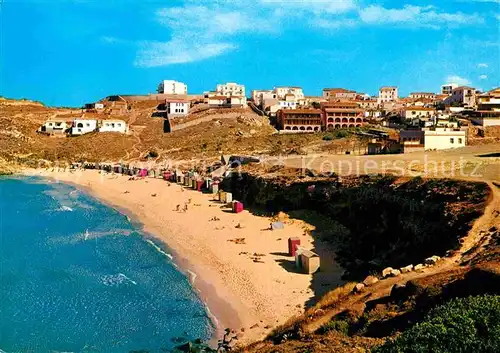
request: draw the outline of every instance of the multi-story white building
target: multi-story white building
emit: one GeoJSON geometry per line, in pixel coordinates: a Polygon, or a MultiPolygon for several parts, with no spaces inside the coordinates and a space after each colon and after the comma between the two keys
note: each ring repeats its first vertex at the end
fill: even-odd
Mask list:
{"type": "Polygon", "coordinates": [[[458,86],[458,84],[453,83],[449,83],[441,86],[441,94],[445,94],[448,95],[452,94],[453,89],[457,88],[458,86]]]}
{"type": "Polygon", "coordinates": [[[216,88],[216,93],[219,95],[223,95],[227,97],[236,96],[246,96],[245,90],[245,86],[240,84],[234,83],[228,82],[230,83],[222,84],[218,84],[216,88]]]}
{"type": "Polygon", "coordinates": [[[274,91],[276,94],[276,98],[279,99],[283,100],[288,95],[293,95],[295,98],[295,100],[300,100],[305,98],[304,96],[303,89],[300,87],[288,86],[279,86],[281,87],[276,87],[275,86],[274,91]]]}
{"type": "Polygon", "coordinates": [[[92,132],[97,130],[97,120],[93,119],[74,119],[72,124],[71,131],[71,135],[81,135],[92,132]]]}
{"type": "Polygon", "coordinates": [[[167,99],[165,102],[165,107],[167,112],[167,116],[170,117],[178,117],[187,116],[189,113],[190,106],[190,102],[186,100],[182,99],[167,99]]]}
{"type": "Polygon", "coordinates": [[[115,132],[124,134],[128,133],[128,126],[126,122],[122,120],[103,120],[99,129],[99,132],[115,132]]]}
{"type": "Polygon", "coordinates": [[[159,85],[157,91],[161,94],[170,94],[183,95],[187,95],[188,90],[187,89],[187,85],[181,82],[176,81],[172,80],[163,80],[159,85]]]}
{"type": "Polygon", "coordinates": [[[453,89],[451,95],[445,101],[446,104],[451,104],[455,103],[458,104],[462,104],[468,107],[475,107],[476,103],[476,89],[471,87],[465,86],[460,86],[453,89]]]}
{"type": "Polygon", "coordinates": [[[396,102],[398,99],[398,87],[392,86],[390,86],[380,87],[378,101],[380,103],[392,102],[396,102]]]}

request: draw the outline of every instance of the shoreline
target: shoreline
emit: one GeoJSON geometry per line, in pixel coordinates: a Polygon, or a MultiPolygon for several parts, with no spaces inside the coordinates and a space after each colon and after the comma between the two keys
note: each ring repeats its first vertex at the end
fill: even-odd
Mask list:
{"type": "MultiPolygon", "coordinates": [[[[167,248],[180,272],[184,273],[206,307],[206,312],[215,327],[213,342],[217,342],[225,328],[231,328],[241,337],[239,342],[249,342],[262,339],[274,328],[288,320],[292,316],[301,314],[306,304],[317,295],[312,288],[313,276],[294,272],[288,268],[293,259],[283,259],[288,237],[299,236],[303,242],[302,246],[318,251],[321,245],[310,236],[304,234],[304,222],[295,220],[286,226],[286,231],[272,232],[262,229],[270,223],[270,218],[252,215],[248,211],[238,214],[227,212],[209,196],[159,179],[149,178],[129,182],[127,176],[107,174],[94,170],[67,172],[50,172],[43,170],[24,170],[23,175],[44,177],[72,185],[130,218],[131,222],[143,232],[145,240],[151,239],[157,246],[167,248]],[[189,200],[191,209],[185,213],[175,212],[175,206],[189,200]],[[230,241],[237,237],[244,237],[249,244],[238,245],[230,241]],[[256,262],[249,259],[247,254],[263,254],[262,261],[256,262]],[[208,221],[211,215],[220,219],[216,223],[208,221]],[[244,224],[243,229],[234,229],[237,223],[244,224]]],[[[341,284],[340,276],[343,270],[334,263],[332,250],[324,248],[323,252],[329,250],[332,258],[322,258],[322,266],[328,270],[321,273],[322,281],[321,286],[332,289],[341,284]]]]}
{"type": "Polygon", "coordinates": [[[70,185],[94,198],[103,204],[114,209],[128,218],[130,223],[142,233],[141,237],[147,242],[152,242],[151,246],[155,247],[157,251],[161,251],[172,263],[177,270],[186,276],[192,290],[196,292],[204,307],[208,318],[210,319],[214,327],[214,332],[210,343],[217,343],[218,338],[222,337],[225,327],[220,324],[227,323],[231,327],[238,327],[243,324],[238,320],[238,312],[230,307],[230,304],[223,301],[217,298],[215,289],[213,288],[195,273],[193,265],[186,259],[184,259],[162,239],[154,234],[146,230],[146,226],[136,214],[131,210],[121,205],[115,204],[106,199],[101,197],[90,187],[71,181],[64,181],[58,180],[56,176],[40,175],[27,173],[23,175],[28,175],[41,176],[45,178],[70,185]],[[222,305],[229,306],[230,310],[219,313],[217,309],[222,305]],[[212,312],[211,307],[215,308],[217,315],[212,312]],[[195,278],[191,277],[193,273],[195,278]],[[228,317],[227,314],[233,314],[228,317]]]}

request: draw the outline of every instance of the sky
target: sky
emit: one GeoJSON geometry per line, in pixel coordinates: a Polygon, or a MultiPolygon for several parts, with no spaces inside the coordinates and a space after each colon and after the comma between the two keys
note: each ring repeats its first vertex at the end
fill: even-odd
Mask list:
{"type": "Polygon", "coordinates": [[[401,96],[415,91],[438,92],[442,84],[452,82],[462,85],[470,85],[484,91],[500,86],[500,0],[446,0],[434,1],[390,0],[135,0],[0,0],[0,95],[12,98],[27,98],[41,101],[50,106],[79,106],[113,94],[152,94],[161,80],[172,79],[186,82],[190,94],[214,90],[217,83],[234,82],[245,84],[249,95],[251,89],[271,89],[276,86],[302,86],[306,95],[320,95],[324,87],[341,87],[376,95],[380,86],[388,85],[399,86],[401,96]]]}

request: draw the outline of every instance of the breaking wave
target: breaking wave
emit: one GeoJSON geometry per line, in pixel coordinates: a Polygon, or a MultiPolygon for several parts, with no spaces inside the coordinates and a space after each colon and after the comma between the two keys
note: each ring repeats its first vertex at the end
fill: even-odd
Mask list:
{"type": "Polygon", "coordinates": [[[101,281],[104,285],[112,287],[114,286],[118,286],[122,284],[130,284],[137,285],[137,283],[129,278],[124,274],[120,273],[112,275],[106,275],[101,278],[101,281]]]}

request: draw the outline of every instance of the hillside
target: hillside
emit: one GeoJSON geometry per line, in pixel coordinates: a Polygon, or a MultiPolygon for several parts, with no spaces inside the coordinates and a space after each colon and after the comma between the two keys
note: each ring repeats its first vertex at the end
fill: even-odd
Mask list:
{"type": "MultiPolygon", "coordinates": [[[[257,208],[261,205],[292,209],[308,206],[329,217],[337,230],[340,226],[349,229],[366,224],[373,239],[364,238],[361,228],[347,237],[333,237],[337,249],[353,243],[357,244],[345,259],[340,251],[338,260],[346,266],[346,259],[352,262],[358,255],[370,253],[379,241],[385,242],[386,252],[379,250],[372,253],[377,259],[365,259],[356,265],[346,279],[357,280],[329,292],[300,316],[290,319],[288,323],[276,329],[263,341],[241,348],[240,352],[367,352],[395,339],[408,330],[392,347],[390,342],[381,352],[428,352],[426,338],[420,337],[420,349],[403,345],[413,342],[411,332],[418,332],[421,323],[432,318],[433,309],[442,306],[437,312],[442,316],[439,320],[448,320],[447,313],[450,300],[480,295],[473,303],[486,315],[491,315],[489,328],[493,330],[500,325],[500,306],[484,306],[487,300],[483,295],[491,295],[496,304],[500,294],[500,258],[498,243],[500,236],[500,188],[493,182],[486,184],[444,180],[402,180],[368,177],[361,180],[344,180],[340,183],[326,179],[286,183],[286,177],[275,180],[248,176],[240,183],[242,197],[257,208]],[[378,225],[366,223],[361,216],[358,222],[351,223],[350,217],[359,216],[359,212],[369,212],[371,205],[379,205],[370,212],[378,214],[390,209],[380,204],[392,200],[403,206],[390,212],[399,220],[396,224],[388,219],[389,214],[381,214],[378,225]],[[447,211],[434,209],[435,216],[445,217],[439,220],[420,215],[417,206],[411,212],[405,211],[404,203],[416,201],[419,195],[424,196],[418,203],[424,208],[444,205],[447,211]],[[454,227],[453,221],[443,219],[456,218],[461,227],[451,232],[455,238],[450,244],[446,239],[447,227],[454,227]],[[345,203],[341,195],[356,194],[360,187],[367,198],[360,197],[354,202],[345,203]],[[382,268],[389,265],[402,270],[397,276],[382,277],[382,268]],[[427,263],[419,270],[402,271],[405,264],[427,263]],[[406,240],[403,232],[395,230],[400,224],[416,233],[406,240]],[[442,255],[436,262],[423,259],[432,254],[442,255]],[[475,221],[464,215],[468,212],[475,212],[475,221]],[[399,201],[391,193],[403,192],[399,201]],[[349,216],[342,215],[341,209],[349,209],[349,216]],[[324,208],[323,199],[329,200],[330,206],[324,208]],[[428,186],[437,193],[433,196],[427,191],[428,186]],[[387,190],[378,195],[370,190],[387,190]],[[345,192],[333,191],[330,185],[339,190],[345,188],[345,192]],[[425,236],[434,238],[425,244],[425,236]],[[260,192],[263,188],[274,192],[260,192]],[[392,191],[386,188],[393,184],[392,191]],[[314,182],[315,190],[310,192],[314,182]],[[397,258],[404,259],[399,264],[397,258]],[[317,207],[311,206],[319,202],[317,207]]],[[[468,315],[463,307],[457,306],[452,321],[460,320],[461,315],[468,315]]],[[[330,228],[316,230],[321,238],[331,237],[330,228]]],[[[448,332],[438,327],[426,333],[427,337],[448,332]]],[[[457,331],[451,340],[458,340],[466,331],[457,331]]],[[[493,344],[479,340],[475,344],[493,344]]]]}
{"type": "Polygon", "coordinates": [[[312,150],[322,151],[329,146],[337,146],[341,149],[354,144],[367,144],[354,137],[340,138],[333,141],[323,141],[324,134],[292,136],[276,134],[276,130],[270,126],[268,119],[255,114],[251,109],[213,109],[196,112],[189,117],[191,121],[206,120],[185,129],[164,134],[164,119],[155,115],[156,103],[147,101],[132,103],[128,111],[120,115],[109,115],[105,113],[87,113],[80,109],[50,108],[40,103],[2,99],[0,105],[0,156],[8,160],[14,159],[21,162],[34,161],[41,159],[51,161],[133,161],[142,160],[153,150],[156,160],[209,160],[228,153],[259,154],[302,154],[312,150]],[[77,137],[59,138],[39,134],[35,131],[49,118],[55,117],[69,120],[81,117],[100,119],[122,119],[130,125],[131,135],[122,135],[111,133],[93,133],[77,137]]]}

